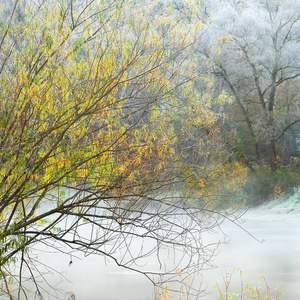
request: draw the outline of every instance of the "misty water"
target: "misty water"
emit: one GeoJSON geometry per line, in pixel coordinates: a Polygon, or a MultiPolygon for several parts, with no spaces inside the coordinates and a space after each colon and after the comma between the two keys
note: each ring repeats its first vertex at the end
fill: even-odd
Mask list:
{"type": "MultiPolygon", "coordinates": [[[[218,285],[222,291],[225,291],[224,280],[226,273],[233,271],[232,281],[229,292],[240,292],[241,280],[245,287],[248,282],[254,287],[262,287],[265,291],[267,288],[264,282],[259,281],[260,273],[264,276],[272,292],[278,285],[278,290],[285,292],[278,299],[290,300],[299,298],[300,276],[300,221],[299,204],[292,201],[288,203],[277,203],[248,211],[241,219],[239,223],[243,228],[227,221],[221,226],[221,230],[208,234],[203,238],[208,242],[214,242],[224,239],[224,234],[228,242],[219,246],[218,252],[213,261],[216,268],[203,271],[203,278],[195,279],[203,282],[202,287],[206,287],[206,292],[201,299],[208,300],[217,298],[217,289],[213,286],[218,285]],[[243,279],[240,278],[240,271],[236,271],[237,267],[243,271],[243,279]]],[[[154,300],[154,289],[151,283],[142,275],[120,268],[114,264],[104,260],[100,257],[91,256],[85,257],[81,255],[72,257],[72,261],[70,265],[70,256],[52,252],[45,248],[43,253],[39,253],[38,260],[46,264],[53,269],[63,273],[47,277],[49,284],[66,291],[72,291],[76,296],[76,300],[97,300],[101,299],[110,300],[154,300]]],[[[63,293],[57,297],[66,299],[67,295],[63,293]]],[[[171,299],[180,299],[174,295],[171,299]]],[[[151,261],[147,261],[148,266],[151,265],[151,261]]],[[[49,295],[49,299],[54,298],[49,295]]]]}
{"type": "MultiPolygon", "coordinates": [[[[231,224],[225,224],[223,229],[230,239],[228,243],[220,246],[219,253],[214,262],[219,268],[207,272],[208,279],[208,283],[217,282],[219,286],[224,287],[224,275],[232,270],[239,268],[243,271],[243,276],[242,281],[245,287],[248,282],[254,287],[261,287],[266,291],[267,287],[263,280],[260,283],[259,274],[263,275],[275,298],[276,294],[274,290],[278,285],[278,290],[285,292],[278,299],[286,300],[299,299],[300,275],[300,218],[292,217],[288,216],[284,217],[273,214],[263,214],[256,216],[252,213],[245,216],[243,226],[246,229],[257,238],[262,240],[262,243],[255,240],[246,233],[231,224]]],[[[231,284],[230,292],[239,292],[241,284],[240,273],[235,271],[232,278],[233,284],[231,284]]],[[[216,299],[211,296],[203,299],[216,299]]]]}

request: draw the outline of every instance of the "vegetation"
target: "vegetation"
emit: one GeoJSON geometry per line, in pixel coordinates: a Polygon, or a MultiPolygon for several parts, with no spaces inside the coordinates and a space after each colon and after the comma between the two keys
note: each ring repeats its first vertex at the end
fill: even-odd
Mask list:
{"type": "MultiPolygon", "coordinates": [[[[228,271],[224,273],[223,279],[223,283],[217,284],[214,285],[214,293],[218,296],[210,295],[211,298],[217,300],[233,300],[231,299],[240,300],[279,300],[284,293],[280,290],[278,286],[274,288],[270,287],[265,277],[261,274],[257,277],[259,278],[258,282],[255,286],[249,283],[244,283],[243,278],[243,271],[238,268],[237,269],[228,271]],[[234,291],[236,285],[240,286],[234,293],[234,291]],[[240,278],[236,279],[237,275],[240,278]]],[[[156,300],[172,300],[172,293],[168,291],[170,290],[170,286],[166,286],[161,291],[157,293],[156,300]]],[[[189,294],[189,290],[182,288],[179,299],[182,300],[201,299],[201,295],[195,298],[189,294]]]]}
{"type": "Polygon", "coordinates": [[[276,170],[276,161],[278,156],[285,159],[292,154],[287,148],[288,144],[292,142],[288,135],[293,135],[293,127],[299,122],[298,107],[299,100],[297,91],[299,72],[299,54],[298,50],[300,16],[298,10],[298,4],[290,1],[261,1],[257,0],[248,4],[243,1],[236,2],[229,6],[221,6],[213,15],[214,22],[211,29],[216,28],[219,40],[220,52],[204,50],[205,55],[214,61],[214,72],[233,99],[233,105],[226,108],[231,117],[228,126],[235,127],[243,143],[242,155],[249,168],[253,165],[269,165],[271,169],[276,170]],[[295,47],[294,51],[290,51],[291,47],[295,47]]]}
{"type": "Polygon", "coordinates": [[[0,242],[0,290],[11,298],[23,299],[35,294],[41,299],[47,296],[62,298],[55,292],[45,288],[38,278],[47,281],[46,271],[33,256],[33,249],[43,245],[55,250],[70,253],[81,251],[87,255],[96,254],[107,257],[118,265],[142,273],[157,286],[166,280],[180,281],[184,279],[174,275],[177,268],[184,270],[185,277],[197,273],[213,254],[213,248],[202,245],[201,232],[217,226],[218,220],[210,217],[216,206],[197,199],[198,204],[188,201],[190,193],[186,180],[192,176],[194,182],[201,181],[202,174],[207,167],[213,168],[212,159],[207,156],[209,149],[218,154],[215,137],[218,133],[215,123],[218,116],[211,110],[212,81],[209,75],[200,78],[195,51],[195,42],[201,33],[202,23],[197,19],[188,26],[170,6],[153,3],[134,3],[130,1],[17,1],[3,3],[0,43],[0,160],[0,242]],[[164,270],[160,261],[161,252],[167,245],[174,248],[174,267],[164,270]],[[150,257],[157,262],[157,272],[138,265],[139,261],[150,257]],[[29,292],[26,287],[28,280],[35,285],[29,292]],[[160,15],[154,14],[158,8],[160,15]]]}
{"type": "Polygon", "coordinates": [[[190,282],[185,285],[190,294],[199,295],[202,286],[195,288],[190,281],[210,259],[216,248],[202,244],[202,233],[218,225],[220,216],[227,216],[228,201],[258,204],[269,197],[278,196],[299,184],[297,152],[290,150],[298,146],[294,131],[300,121],[298,103],[299,51],[289,52],[290,46],[298,44],[300,16],[292,6],[285,9],[277,3],[254,1],[254,6],[241,1],[234,2],[231,12],[240,27],[233,26],[229,17],[221,21],[213,1],[205,3],[197,1],[177,1],[83,0],[37,1],[11,0],[1,4],[0,45],[0,291],[12,299],[28,299],[33,293],[41,299],[47,296],[61,298],[56,292],[45,289],[38,279],[45,272],[32,255],[41,244],[68,255],[76,251],[104,256],[118,265],[143,274],[155,285],[161,287],[166,283],[190,282]],[[255,6],[265,27],[262,44],[257,45],[256,27],[242,20],[255,6]],[[174,249],[174,267],[164,270],[160,259],[162,250],[170,246],[174,249]],[[140,260],[156,258],[157,271],[139,265],[140,260]],[[34,284],[34,290],[28,291],[26,287],[27,280],[34,284]]]}
{"type": "Polygon", "coordinates": [[[281,191],[288,192],[291,185],[295,186],[299,185],[298,165],[296,161],[299,157],[299,78],[299,29],[300,23],[299,4],[294,1],[265,1],[255,0],[251,1],[207,1],[201,18],[210,18],[206,36],[202,38],[199,52],[213,63],[213,72],[216,76],[217,88],[224,91],[233,101],[222,105],[216,104],[218,110],[224,112],[228,117],[220,126],[222,133],[227,141],[228,150],[232,152],[238,162],[250,170],[250,175],[244,190],[248,196],[254,200],[254,204],[260,203],[262,198],[272,198],[275,190],[280,186],[281,191]],[[255,185],[260,183],[263,172],[268,183],[255,190],[255,185]],[[293,180],[288,184],[286,179],[294,177],[298,180],[293,180]]]}
{"type": "Polygon", "coordinates": [[[232,299],[241,300],[251,299],[256,300],[271,300],[280,299],[280,295],[285,294],[281,291],[280,291],[278,286],[272,289],[268,284],[264,276],[260,274],[259,277],[259,284],[255,286],[248,283],[246,284],[243,283],[243,273],[241,269],[237,269],[227,273],[224,277],[224,292],[220,286],[216,285],[213,287],[218,290],[219,295],[214,300],[228,300],[232,299]],[[240,278],[240,292],[230,292],[230,288],[235,274],[239,272],[240,278]]]}

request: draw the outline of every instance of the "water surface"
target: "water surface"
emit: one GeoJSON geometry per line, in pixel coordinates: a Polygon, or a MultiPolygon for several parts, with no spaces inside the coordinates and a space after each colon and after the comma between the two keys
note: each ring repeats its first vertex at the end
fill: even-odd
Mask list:
{"type": "MultiPolygon", "coordinates": [[[[207,295],[203,295],[203,300],[215,299],[217,295],[217,288],[212,288],[217,284],[224,292],[224,276],[237,268],[244,272],[241,280],[240,272],[234,271],[229,292],[240,292],[241,281],[245,287],[248,282],[254,287],[261,287],[266,290],[265,282],[259,282],[259,274],[263,275],[272,292],[277,286],[285,293],[280,296],[280,300],[291,300],[299,298],[300,277],[300,219],[297,214],[288,215],[279,215],[275,213],[259,212],[248,212],[243,218],[242,223],[243,230],[238,226],[226,221],[222,226],[223,233],[219,232],[205,236],[206,242],[222,240],[224,232],[229,241],[225,244],[220,244],[219,253],[214,260],[215,269],[203,271],[203,278],[196,278],[195,281],[203,281],[203,287],[207,287],[207,295]]],[[[152,285],[144,276],[125,269],[120,268],[111,262],[105,261],[100,257],[91,256],[85,257],[81,255],[77,257],[73,257],[70,265],[70,256],[45,252],[39,255],[39,260],[43,261],[56,270],[63,273],[69,281],[61,276],[48,277],[49,283],[64,290],[74,292],[77,300],[97,300],[101,299],[110,300],[154,300],[154,290],[152,285]]],[[[164,262],[169,263],[167,255],[164,262]]],[[[151,266],[151,261],[147,261],[147,265],[151,266]]],[[[180,299],[174,295],[171,299],[180,299]]],[[[188,299],[195,299],[193,296],[188,299]]],[[[49,295],[49,299],[54,298],[49,295]]]]}

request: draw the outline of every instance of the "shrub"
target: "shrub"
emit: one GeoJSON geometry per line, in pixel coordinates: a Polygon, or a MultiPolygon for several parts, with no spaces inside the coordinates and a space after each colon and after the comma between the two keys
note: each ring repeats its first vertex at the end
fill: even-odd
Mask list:
{"type": "Polygon", "coordinates": [[[255,169],[255,172],[249,172],[246,182],[243,189],[247,196],[247,203],[251,205],[259,205],[265,202],[281,196],[284,194],[288,194],[292,193],[294,187],[299,186],[300,180],[300,175],[298,171],[289,167],[285,166],[280,167],[274,171],[269,168],[263,166],[255,169]]]}

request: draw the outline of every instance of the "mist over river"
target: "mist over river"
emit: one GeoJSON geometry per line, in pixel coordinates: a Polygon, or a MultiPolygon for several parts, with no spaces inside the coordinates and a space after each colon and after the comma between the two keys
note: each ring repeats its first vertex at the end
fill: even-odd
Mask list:
{"type": "MultiPolygon", "coordinates": [[[[215,256],[214,264],[219,267],[214,270],[207,271],[206,275],[207,277],[206,281],[207,285],[211,285],[214,280],[225,292],[225,287],[223,278],[225,274],[237,268],[243,271],[242,281],[245,287],[248,282],[253,287],[262,287],[266,292],[267,288],[265,281],[259,281],[259,274],[263,275],[275,300],[276,292],[273,291],[278,287],[278,291],[284,292],[284,294],[280,294],[278,299],[287,300],[299,299],[300,277],[300,218],[281,218],[276,215],[258,216],[254,216],[252,213],[244,217],[243,227],[257,238],[262,240],[262,243],[258,242],[237,227],[232,224],[224,224],[223,229],[230,240],[227,244],[220,245],[219,250],[219,255],[215,256]]],[[[234,271],[229,291],[238,293],[241,289],[241,285],[240,272],[234,271]]],[[[215,299],[215,297],[208,296],[203,299],[215,299]]]]}
{"type": "MultiPolygon", "coordinates": [[[[299,204],[291,203],[274,203],[264,207],[250,210],[242,217],[239,223],[243,228],[227,221],[223,223],[219,231],[204,237],[207,242],[214,242],[224,239],[224,233],[228,242],[219,246],[218,255],[213,259],[214,269],[203,271],[203,287],[207,287],[206,292],[200,299],[207,300],[215,299],[218,294],[218,289],[213,287],[217,284],[221,291],[225,291],[224,278],[225,274],[234,271],[228,292],[240,293],[241,283],[240,271],[236,271],[237,267],[243,271],[242,281],[244,286],[249,283],[254,287],[262,287],[266,292],[267,288],[263,280],[259,282],[259,274],[263,275],[274,297],[276,296],[275,287],[284,292],[279,299],[284,300],[297,300],[300,296],[300,221],[299,204]]],[[[154,299],[154,289],[150,282],[142,275],[118,267],[112,262],[105,261],[100,257],[93,256],[83,257],[82,255],[70,257],[59,253],[51,253],[45,248],[45,253],[39,253],[38,259],[60,272],[68,279],[55,275],[47,277],[50,284],[55,285],[59,289],[73,292],[78,300],[150,300],[154,299]]],[[[170,292],[173,300],[180,298],[170,292]]],[[[62,292],[63,298],[67,300],[67,295],[62,292]]],[[[151,265],[151,261],[147,261],[147,266],[151,265]]],[[[49,299],[55,298],[49,295],[49,299]]],[[[195,299],[194,296],[187,299],[195,299]]]]}

